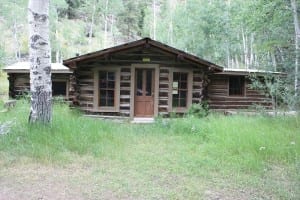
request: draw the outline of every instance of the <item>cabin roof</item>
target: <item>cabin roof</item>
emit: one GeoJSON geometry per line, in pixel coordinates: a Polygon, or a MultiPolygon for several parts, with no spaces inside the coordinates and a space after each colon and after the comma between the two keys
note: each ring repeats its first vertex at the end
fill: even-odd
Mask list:
{"type": "MultiPolygon", "coordinates": [[[[4,67],[3,70],[4,71],[8,73],[29,73],[30,69],[30,62],[18,62],[8,66],[4,67]]],[[[51,72],[54,73],[73,73],[71,69],[60,63],[51,63],[51,72]]]]}
{"type": "Polygon", "coordinates": [[[269,71],[265,70],[257,69],[249,69],[233,68],[223,68],[225,69],[221,72],[215,73],[215,74],[232,75],[242,75],[259,74],[261,75],[266,74],[283,75],[286,75],[286,73],[280,72],[269,71]]]}
{"type": "Polygon", "coordinates": [[[175,48],[152,39],[148,38],[144,38],[139,40],[123,44],[105,49],[98,51],[93,52],[67,59],[62,62],[66,65],[71,65],[77,62],[83,61],[97,57],[104,57],[107,55],[137,47],[143,46],[147,47],[146,48],[150,46],[155,47],[165,52],[173,54],[182,60],[186,60],[193,63],[197,65],[207,66],[210,70],[215,71],[222,71],[223,67],[203,59],[191,54],[175,48]]]}

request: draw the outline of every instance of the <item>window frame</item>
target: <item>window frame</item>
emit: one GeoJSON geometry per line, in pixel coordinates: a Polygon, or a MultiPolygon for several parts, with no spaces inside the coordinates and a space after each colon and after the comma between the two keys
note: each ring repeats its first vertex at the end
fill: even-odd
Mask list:
{"type": "Polygon", "coordinates": [[[120,108],[120,68],[114,67],[108,67],[103,68],[99,68],[95,70],[94,71],[94,92],[93,107],[95,111],[100,112],[119,112],[120,108]],[[100,95],[99,78],[99,74],[101,71],[110,72],[114,72],[115,74],[115,80],[114,99],[114,106],[100,106],[100,95]]]}
{"type": "Polygon", "coordinates": [[[235,76],[229,76],[228,79],[228,96],[233,97],[244,97],[246,93],[246,78],[243,76],[237,75],[235,76]],[[242,92],[241,94],[232,94],[230,93],[231,89],[230,86],[231,78],[240,78],[238,79],[242,80],[241,88],[240,88],[242,92]]]}
{"type": "Polygon", "coordinates": [[[174,68],[169,70],[169,81],[170,79],[169,88],[169,100],[168,104],[169,106],[168,108],[169,112],[183,113],[187,112],[192,103],[192,98],[193,80],[193,71],[188,69],[184,69],[174,68]],[[186,106],[184,107],[173,107],[173,93],[172,95],[173,87],[173,77],[174,73],[187,73],[187,93],[186,106]]]}
{"type": "MultiPolygon", "coordinates": [[[[67,79],[59,78],[53,78],[52,80],[52,84],[55,82],[65,83],[66,87],[65,85],[66,89],[65,87],[66,92],[65,95],[53,95],[53,91],[52,92],[52,96],[54,97],[58,96],[62,96],[66,99],[70,98],[69,97],[69,81],[67,79]]],[[[52,88],[53,89],[53,85],[52,88]]]]}

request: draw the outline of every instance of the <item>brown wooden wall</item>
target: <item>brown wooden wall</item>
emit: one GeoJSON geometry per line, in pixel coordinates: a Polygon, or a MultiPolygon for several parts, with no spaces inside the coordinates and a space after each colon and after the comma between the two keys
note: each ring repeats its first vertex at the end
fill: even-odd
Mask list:
{"type": "MultiPolygon", "coordinates": [[[[97,63],[86,63],[78,66],[73,77],[71,79],[70,96],[75,104],[79,105],[80,109],[88,113],[91,113],[105,115],[111,115],[130,116],[132,110],[134,105],[133,101],[131,98],[134,91],[134,84],[132,87],[132,79],[135,73],[132,65],[130,64],[109,65],[95,62],[97,63]],[[96,90],[94,77],[94,73],[98,73],[101,68],[106,69],[116,69],[120,72],[119,75],[120,83],[119,100],[118,111],[112,112],[106,112],[102,111],[97,108],[97,102],[94,97],[96,90]]],[[[170,100],[172,88],[171,87],[171,74],[175,68],[164,64],[158,66],[159,81],[158,86],[158,100],[157,111],[159,115],[166,115],[172,112],[172,103],[170,100]]],[[[208,82],[207,76],[203,69],[184,66],[184,70],[190,72],[192,76],[190,81],[192,85],[191,98],[191,103],[201,103],[204,96],[204,89],[208,82]]]]}
{"type": "MultiPolygon", "coordinates": [[[[8,73],[9,87],[9,97],[13,98],[17,98],[23,95],[29,94],[30,90],[30,82],[29,73],[8,73]]],[[[58,80],[63,80],[68,82],[69,80],[70,75],[68,74],[52,74],[52,79],[53,81],[58,80]]]]}
{"type": "Polygon", "coordinates": [[[229,75],[217,75],[216,74],[209,76],[210,82],[208,85],[207,99],[211,109],[247,109],[252,107],[256,104],[257,105],[261,105],[268,109],[271,108],[271,100],[264,95],[258,91],[250,88],[250,80],[245,77],[245,82],[244,95],[240,96],[229,96],[229,75]]]}

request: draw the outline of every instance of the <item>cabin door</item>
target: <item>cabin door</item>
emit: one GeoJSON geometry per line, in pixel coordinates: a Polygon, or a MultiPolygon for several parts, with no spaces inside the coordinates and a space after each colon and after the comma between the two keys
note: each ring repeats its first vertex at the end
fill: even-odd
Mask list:
{"type": "Polygon", "coordinates": [[[135,85],[134,112],[134,116],[139,117],[153,117],[154,115],[154,69],[150,69],[146,68],[148,69],[136,69],[135,72],[135,85]]]}

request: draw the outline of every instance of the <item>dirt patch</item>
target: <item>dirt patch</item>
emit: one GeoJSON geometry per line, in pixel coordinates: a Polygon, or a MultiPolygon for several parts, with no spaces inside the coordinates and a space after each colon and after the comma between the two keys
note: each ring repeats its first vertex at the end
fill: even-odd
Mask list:
{"type": "Polygon", "coordinates": [[[61,200],[70,199],[74,200],[85,199],[102,199],[106,200],[123,199],[189,199],[222,200],[273,199],[297,199],[296,189],[286,175],[282,168],[273,168],[268,171],[257,184],[241,182],[230,176],[223,178],[219,175],[208,177],[185,175],[161,169],[142,169],[116,161],[102,159],[97,161],[93,158],[78,158],[74,163],[61,166],[46,164],[40,164],[32,162],[16,163],[9,165],[2,165],[0,172],[0,200],[15,200],[24,199],[43,200],[50,199],[61,200]],[[296,193],[293,195],[288,196],[283,195],[290,191],[296,193]]]}

